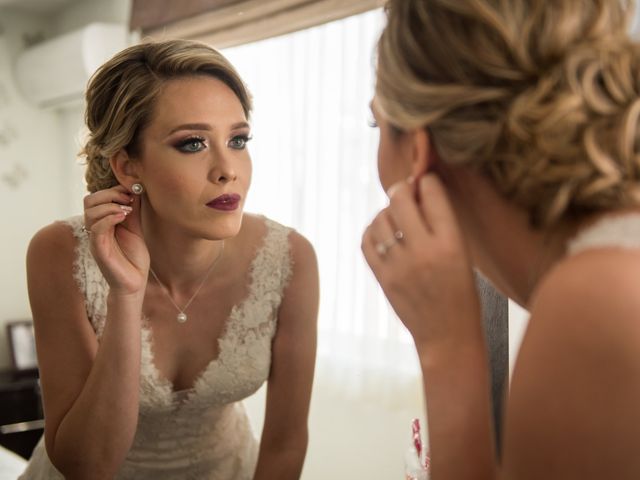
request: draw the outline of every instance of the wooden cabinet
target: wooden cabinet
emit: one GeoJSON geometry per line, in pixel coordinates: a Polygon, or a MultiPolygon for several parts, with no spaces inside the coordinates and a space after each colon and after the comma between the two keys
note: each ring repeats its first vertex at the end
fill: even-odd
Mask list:
{"type": "Polygon", "coordinates": [[[25,371],[0,371],[0,445],[19,454],[25,458],[29,458],[36,444],[43,433],[44,423],[38,375],[37,370],[25,371]]]}

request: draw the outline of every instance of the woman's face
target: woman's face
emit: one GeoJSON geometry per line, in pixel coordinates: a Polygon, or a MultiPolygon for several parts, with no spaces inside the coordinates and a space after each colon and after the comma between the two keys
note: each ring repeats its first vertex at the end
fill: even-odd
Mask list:
{"type": "Polygon", "coordinates": [[[379,128],[378,165],[379,178],[382,186],[386,192],[395,183],[408,177],[412,174],[411,167],[411,142],[407,141],[408,134],[394,129],[377,107],[377,105],[375,97],[371,103],[371,109],[375,122],[379,128]]]}
{"type": "Polygon", "coordinates": [[[237,234],[241,226],[244,202],[250,185],[252,169],[247,143],[250,137],[250,129],[240,101],[231,89],[219,79],[202,75],[167,81],[157,99],[151,123],[142,133],[141,155],[137,164],[137,173],[145,188],[148,201],[142,213],[155,221],[180,228],[193,237],[212,239],[226,238],[237,234]],[[151,211],[143,212],[147,204],[151,211]]]}

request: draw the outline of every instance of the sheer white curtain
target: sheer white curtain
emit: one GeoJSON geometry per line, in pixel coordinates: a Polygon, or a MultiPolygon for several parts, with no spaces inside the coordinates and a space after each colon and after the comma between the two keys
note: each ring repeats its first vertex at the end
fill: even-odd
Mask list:
{"type": "Polygon", "coordinates": [[[295,33],[225,50],[225,54],[237,68],[254,95],[253,140],[250,144],[254,167],[253,185],[247,203],[247,210],[261,213],[293,227],[310,239],[318,255],[321,284],[319,331],[318,379],[330,389],[337,389],[341,395],[371,396],[394,403],[401,387],[415,391],[418,368],[410,338],[386,301],[360,251],[361,234],[366,226],[387,200],[378,182],[376,160],[378,131],[370,127],[369,103],[373,94],[375,45],[385,18],[379,9],[370,12],[295,33]]]}

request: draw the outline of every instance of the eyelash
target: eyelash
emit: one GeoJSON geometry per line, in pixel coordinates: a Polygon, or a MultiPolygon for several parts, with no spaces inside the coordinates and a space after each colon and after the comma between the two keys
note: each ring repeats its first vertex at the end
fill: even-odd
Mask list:
{"type": "Polygon", "coordinates": [[[184,153],[197,153],[203,150],[206,145],[206,140],[202,137],[196,136],[192,136],[181,141],[177,143],[176,148],[184,153]],[[202,147],[197,150],[191,150],[185,149],[187,145],[196,143],[196,141],[200,143],[202,147]]]}
{"type": "Polygon", "coordinates": [[[249,135],[236,135],[226,144],[230,147],[238,150],[242,150],[246,148],[246,145],[253,137],[249,135]],[[229,144],[234,141],[239,139],[243,141],[243,143],[242,147],[234,147],[229,144]]]}
{"type": "MultiPolygon", "coordinates": [[[[206,139],[202,137],[196,136],[192,136],[181,141],[176,144],[176,148],[180,151],[187,154],[198,153],[206,148],[206,139]],[[194,150],[190,150],[186,148],[188,145],[196,143],[197,141],[201,146],[201,148],[194,150]]],[[[246,135],[237,135],[232,137],[227,144],[229,147],[238,150],[242,150],[246,148],[246,144],[252,139],[252,136],[246,135]],[[236,147],[232,146],[232,142],[239,140],[243,142],[242,146],[236,147]]]]}

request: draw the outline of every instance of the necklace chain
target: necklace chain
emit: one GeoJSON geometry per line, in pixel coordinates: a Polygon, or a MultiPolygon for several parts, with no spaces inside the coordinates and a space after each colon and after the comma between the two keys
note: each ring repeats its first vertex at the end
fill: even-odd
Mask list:
{"type": "Polygon", "coordinates": [[[181,309],[173,299],[168,289],[160,280],[157,275],[151,267],[149,269],[158,284],[174,306],[179,312],[176,318],[179,323],[183,323],[187,321],[188,318],[185,312],[196,297],[204,285],[210,274],[218,263],[222,256],[224,251],[224,239],[221,244],[220,252],[216,257],[207,271],[204,277],[195,292],[187,302],[181,309]]]}

